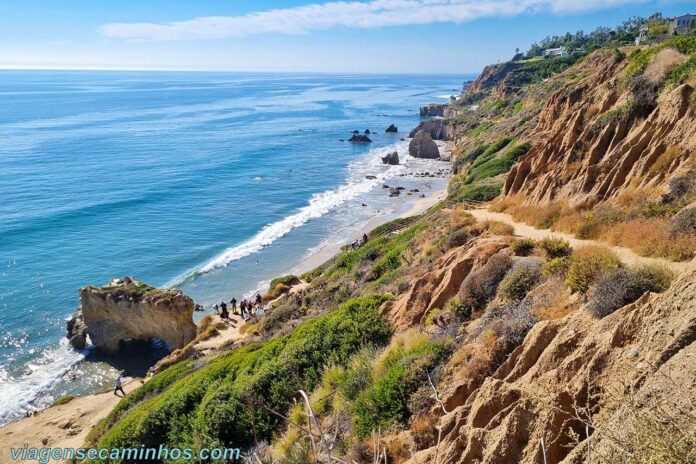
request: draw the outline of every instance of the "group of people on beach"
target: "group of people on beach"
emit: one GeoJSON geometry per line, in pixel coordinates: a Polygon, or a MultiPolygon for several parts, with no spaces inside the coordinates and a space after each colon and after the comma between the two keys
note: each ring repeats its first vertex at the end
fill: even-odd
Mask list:
{"type": "Polygon", "coordinates": [[[353,249],[357,249],[363,246],[368,242],[368,238],[367,234],[363,234],[363,235],[362,239],[356,239],[351,245],[353,249]]]}
{"type": "MultiPolygon", "coordinates": [[[[229,303],[233,315],[237,315],[241,316],[246,320],[252,317],[256,317],[257,313],[261,310],[262,302],[261,294],[257,293],[253,302],[249,299],[244,298],[239,304],[239,312],[237,309],[237,300],[233,297],[229,303]]],[[[219,304],[214,305],[215,314],[219,314],[222,319],[228,319],[230,314],[227,303],[224,301],[219,304]]]]}

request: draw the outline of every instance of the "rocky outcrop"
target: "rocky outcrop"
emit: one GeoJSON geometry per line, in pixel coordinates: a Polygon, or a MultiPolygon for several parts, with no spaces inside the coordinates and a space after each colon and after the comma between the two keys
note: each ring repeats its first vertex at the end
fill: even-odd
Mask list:
{"type": "Polygon", "coordinates": [[[381,158],[383,164],[395,165],[399,165],[400,161],[399,159],[398,152],[394,151],[381,158]]]}
{"type": "Polygon", "coordinates": [[[93,345],[106,353],[113,354],[118,353],[122,341],[136,340],[147,341],[153,338],[157,338],[165,342],[170,350],[181,348],[195,338],[197,328],[192,319],[195,302],[178,289],[157,289],[129,277],[112,281],[108,286],[100,288],[90,286],[80,289],[80,308],[68,323],[68,338],[75,348],[85,347],[87,334],[93,345]]]}
{"type": "Polygon", "coordinates": [[[348,138],[348,142],[357,143],[369,143],[373,141],[366,135],[362,134],[353,134],[349,140],[348,138]]]}
{"type": "MultiPolygon", "coordinates": [[[[664,294],[647,294],[635,302],[602,319],[597,319],[583,309],[577,310],[564,318],[536,323],[524,340],[491,376],[485,377],[476,385],[468,385],[471,379],[461,378],[466,391],[456,389],[458,397],[442,396],[449,412],[441,415],[438,426],[444,431],[440,445],[417,453],[410,462],[430,462],[437,452],[440,462],[455,463],[551,463],[580,464],[588,461],[588,450],[595,456],[605,456],[604,462],[627,462],[610,458],[622,452],[621,445],[636,439],[635,432],[648,424],[641,420],[669,413],[678,422],[681,411],[694,411],[691,392],[696,381],[693,369],[696,345],[696,263],[692,263],[664,294]]],[[[467,359],[455,354],[452,359],[467,359]]]]}
{"type": "Polygon", "coordinates": [[[447,103],[432,103],[420,107],[420,117],[443,117],[446,109],[448,105],[447,103]]]}
{"type": "Polygon", "coordinates": [[[389,124],[391,125],[384,131],[387,133],[396,133],[398,132],[398,128],[393,124],[389,124]]]}
{"type": "Polygon", "coordinates": [[[631,102],[634,97],[629,90],[619,93],[621,73],[625,63],[617,63],[613,55],[607,52],[589,56],[580,69],[588,75],[578,82],[567,84],[550,97],[541,112],[537,126],[531,137],[531,149],[512,169],[506,179],[503,191],[504,195],[520,195],[529,203],[540,203],[561,199],[573,205],[590,205],[611,199],[627,189],[656,190],[662,188],[669,178],[685,170],[691,154],[696,151],[696,109],[692,103],[694,89],[687,83],[663,93],[655,103],[654,108],[644,116],[637,112],[631,102]]]}
{"type": "Polygon", "coordinates": [[[439,158],[439,149],[429,133],[421,130],[415,134],[409,144],[409,154],[414,157],[418,158],[437,159],[439,158]]]}
{"type": "Polygon", "coordinates": [[[424,316],[435,308],[442,308],[459,290],[463,281],[470,272],[477,269],[487,262],[488,258],[508,245],[504,241],[484,238],[470,241],[466,245],[450,250],[438,260],[431,271],[423,275],[416,280],[406,293],[397,300],[386,303],[382,311],[396,330],[404,330],[419,324],[424,316]]]}
{"type": "Polygon", "coordinates": [[[447,120],[440,118],[435,118],[427,121],[421,121],[417,127],[410,131],[409,137],[413,138],[418,131],[424,131],[429,133],[434,140],[449,140],[452,136],[447,120]]]}

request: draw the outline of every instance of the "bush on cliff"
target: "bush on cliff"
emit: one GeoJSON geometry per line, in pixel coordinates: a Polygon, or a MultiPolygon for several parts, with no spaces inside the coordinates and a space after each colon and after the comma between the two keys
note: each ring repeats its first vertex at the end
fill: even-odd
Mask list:
{"type": "Polygon", "coordinates": [[[595,279],[603,273],[621,267],[621,263],[615,254],[607,248],[599,246],[585,246],[577,250],[569,259],[569,263],[566,278],[566,283],[574,293],[578,292],[584,294],[589,290],[595,279]]]}
{"type": "MultiPolygon", "coordinates": [[[[170,446],[196,446],[202,442],[211,447],[249,446],[257,439],[270,439],[284,422],[269,410],[285,415],[299,389],[312,390],[317,384],[324,366],[330,364],[343,365],[355,353],[367,345],[382,345],[388,340],[390,332],[387,322],[379,315],[378,308],[388,297],[380,295],[372,295],[351,300],[337,310],[322,317],[303,323],[291,334],[262,343],[251,344],[220,356],[195,372],[174,382],[158,395],[135,404],[127,408],[116,408],[125,413],[101,438],[98,445],[106,447],[156,446],[163,444],[170,446]]],[[[156,377],[142,388],[149,387],[156,377]]]]}
{"type": "Polygon", "coordinates": [[[614,269],[602,275],[592,289],[586,309],[596,317],[605,317],[620,308],[635,301],[648,291],[659,293],[665,291],[669,286],[673,278],[673,274],[668,269],[656,266],[645,266],[634,270],[622,268],[614,269]]]}
{"type": "Polygon", "coordinates": [[[508,272],[500,283],[498,293],[507,300],[518,302],[525,298],[528,292],[538,284],[542,278],[541,263],[540,259],[528,258],[517,259],[510,271],[508,272]]]}
{"type": "Polygon", "coordinates": [[[473,310],[483,308],[486,304],[495,294],[500,282],[512,265],[512,261],[510,257],[502,253],[497,253],[489,258],[486,264],[479,270],[471,273],[464,279],[458,296],[458,300],[463,307],[460,312],[469,313],[473,310]]]}

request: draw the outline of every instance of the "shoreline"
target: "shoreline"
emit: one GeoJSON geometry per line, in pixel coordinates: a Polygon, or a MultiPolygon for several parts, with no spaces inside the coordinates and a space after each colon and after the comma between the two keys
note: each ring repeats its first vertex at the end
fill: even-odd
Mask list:
{"type": "MultiPolygon", "coordinates": [[[[31,417],[21,418],[0,427],[0,461],[10,462],[9,448],[23,447],[26,443],[31,447],[80,447],[92,427],[109,414],[118,402],[112,393],[96,392],[89,394],[77,396],[66,404],[55,406],[50,406],[38,411],[31,417]]],[[[343,243],[333,242],[323,244],[303,258],[290,270],[298,275],[312,270],[328,261],[339,252],[342,247],[383,224],[395,219],[421,214],[446,197],[449,175],[438,179],[437,187],[429,190],[426,197],[407,196],[399,197],[404,200],[392,211],[382,212],[356,228],[345,237],[343,243]]],[[[206,347],[213,350],[218,346],[229,342],[229,336],[215,336],[205,342],[206,347]]],[[[124,385],[129,393],[140,385],[142,380],[137,377],[124,385]]],[[[450,143],[443,143],[439,148],[448,152],[452,149],[450,143]]]]}

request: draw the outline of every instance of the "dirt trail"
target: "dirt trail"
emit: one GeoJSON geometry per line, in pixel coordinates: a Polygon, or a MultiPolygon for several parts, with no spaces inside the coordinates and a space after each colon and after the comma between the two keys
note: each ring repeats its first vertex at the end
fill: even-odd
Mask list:
{"type": "Polygon", "coordinates": [[[627,248],[618,246],[614,246],[595,240],[586,240],[578,239],[569,234],[545,229],[537,229],[532,226],[522,223],[517,222],[509,214],[493,212],[486,209],[470,209],[469,212],[478,220],[493,220],[509,224],[514,227],[516,235],[531,238],[537,240],[549,237],[562,238],[568,241],[573,248],[588,245],[595,245],[604,246],[613,250],[624,265],[632,266],[650,264],[657,264],[665,266],[677,274],[686,269],[688,262],[677,263],[661,258],[653,258],[640,256],[633,251],[627,248]]]}

